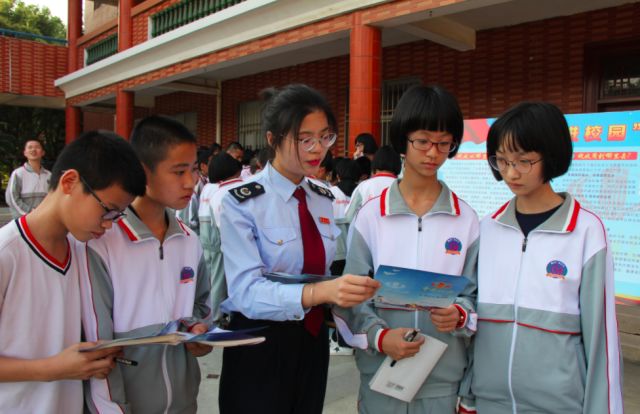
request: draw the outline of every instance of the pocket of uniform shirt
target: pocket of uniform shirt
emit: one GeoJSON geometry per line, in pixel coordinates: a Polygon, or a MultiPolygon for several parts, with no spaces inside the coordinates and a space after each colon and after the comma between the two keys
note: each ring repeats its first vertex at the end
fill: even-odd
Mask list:
{"type": "Polygon", "coordinates": [[[276,245],[283,245],[288,242],[295,240],[297,237],[295,229],[292,227],[278,227],[276,228],[263,228],[262,231],[267,241],[276,245]]]}
{"type": "Polygon", "coordinates": [[[318,230],[323,237],[333,241],[337,240],[341,232],[341,231],[337,226],[333,225],[326,225],[322,226],[319,226],[318,230]]]}

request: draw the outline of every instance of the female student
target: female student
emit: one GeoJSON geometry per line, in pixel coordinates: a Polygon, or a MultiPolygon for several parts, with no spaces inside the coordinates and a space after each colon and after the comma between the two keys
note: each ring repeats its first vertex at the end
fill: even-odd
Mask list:
{"type": "Polygon", "coordinates": [[[477,412],[494,414],[524,412],[577,413],[622,413],[620,356],[615,313],[613,266],[604,224],[595,214],[585,209],[569,193],[556,193],[551,186],[551,180],[566,173],[572,160],[572,143],[565,118],[556,106],[546,103],[521,103],[500,116],[490,128],[487,143],[488,161],[497,180],[504,180],[515,196],[491,215],[482,220],[478,275],[478,331],[475,342],[472,390],[475,395],[477,412]]]}
{"type": "Polygon", "coordinates": [[[443,183],[437,179],[437,172],[447,159],[455,156],[463,135],[463,118],[456,100],[449,92],[437,87],[415,87],[406,92],[399,102],[390,125],[391,141],[397,152],[405,155],[405,169],[403,179],[395,181],[377,197],[364,204],[351,224],[345,272],[357,274],[375,274],[380,264],[467,277],[472,281],[451,306],[429,311],[406,311],[375,308],[369,303],[348,309],[334,307],[334,318],[344,339],[356,349],[356,361],[360,374],[359,413],[454,413],[459,385],[466,367],[468,339],[475,329],[475,271],[477,255],[479,227],[476,213],[443,183]],[[387,355],[396,360],[416,355],[424,341],[407,342],[403,337],[416,327],[423,333],[446,343],[448,347],[436,366],[417,393],[413,401],[408,403],[371,390],[368,384],[387,355]]]}
{"type": "Polygon", "coordinates": [[[268,280],[264,274],[268,272],[327,275],[333,259],[338,231],[332,215],[332,196],[330,190],[305,178],[315,174],[329,147],[335,142],[337,127],[335,119],[325,99],[316,90],[304,85],[289,85],[278,91],[272,90],[266,93],[267,102],[263,110],[263,126],[268,144],[275,149],[275,158],[251,182],[232,188],[222,200],[220,215],[220,230],[229,298],[222,303],[222,311],[231,315],[230,329],[263,328],[259,333],[267,338],[262,345],[224,349],[219,399],[220,413],[321,413],[325,394],[328,365],[328,336],[320,305],[333,302],[348,308],[372,297],[379,284],[368,277],[345,275],[337,279],[311,284],[281,284],[268,280]]]}

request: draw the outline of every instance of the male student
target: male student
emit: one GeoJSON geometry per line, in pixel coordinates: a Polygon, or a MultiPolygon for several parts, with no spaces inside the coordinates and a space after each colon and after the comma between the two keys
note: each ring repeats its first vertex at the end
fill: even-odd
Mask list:
{"type": "MultiPolygon", "coordinates": [[[[153,116],[141,120],[132,132],[131,143],[142,163],[147,179],[146,194],[135,199],[116,228],[102,238],[88,243],[83,302],[83,324],[86,336],[89,340],[110,339],[155,334],[170,321],[181,319],[182,329],[197,333],[205,332],[211,314],[209,294],[210,285],[198,236],[176,217],[170,209],[183,209],[190,200],[197,179],[196,139],[181,123],[164,117],[153,116]]],[[[124,348],[124,357],[137,362],[138,366],[117,366],[106,380],[92,379],[88,388],[87,403],[89,410],[94,413],[196,413],[200,377],[198,363],[194,357],[208,353],[212,348],[197,344],[173,346],[160,345],[124,348]]]]}
{"type": "Polygon", "coordinates": [[[13,218],[17,218],[31,211],[41,203],[47,193],[50,179],[51,173],[42,166],[41,162],[45,152],[41,142],[36,139],[31,139],[26,142],[23,150],[23,154],[27,161],[21,166],[12,172],[5,194],[5,198],[12,214],[13,218]]]}
{"type": "Polygon", "coordinates": [[[104,378],[114,366],[114,355],[119,349],[79,352],[95,343],[81,343],[81,299],[79,276],[81,264],[78,253],[83,250],[85,241],[101,237],[122,216],[122,212],[135,196],[143,194],[145,187],[144,172],[133,150],[127,142],[111,132],[87,132],[63,150],[54,166],[49,192],[37,209],[7,224],[0,229],[0,413],[54,413],[79,414],[83,412],[82,380],[91,377],[104,378]]]}

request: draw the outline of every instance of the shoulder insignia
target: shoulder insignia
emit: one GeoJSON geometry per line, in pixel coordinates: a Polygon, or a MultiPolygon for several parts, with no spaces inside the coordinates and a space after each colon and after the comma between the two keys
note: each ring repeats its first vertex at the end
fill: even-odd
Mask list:
{"type": "Polygon", "coordinates": [[[241,203],[249,199],[260,195],[265,193],[264,187],[260,184],[255,182],[251,182],[244,185],[233,188],[228,190],[231,195],[239,202],[241,203]]]}
{"type": "Polygon", "coordinates": [[[314,183],[310,180],[306,180],[311,190],[316,193],[320,195],[328,198],[333,201],[335,197],[334,196],[332,192],[328,189],[324,187],[318,185],[314,183]]]}

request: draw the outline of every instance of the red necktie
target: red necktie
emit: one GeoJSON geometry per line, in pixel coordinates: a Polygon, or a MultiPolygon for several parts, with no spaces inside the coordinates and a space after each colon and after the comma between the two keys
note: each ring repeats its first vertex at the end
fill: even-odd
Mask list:
{"type": "MultiPolygon", "coordinates": [[[[305,189],[298,187],[293,194],[298,201],[298,209],[304,256],[304,262],[302,270],[302,274],[309,274],[324,275],[326,268],[324,244],[315,222],[307,206],[305,189]]],[[[305,316],[304,323],[306,330],[314,336],[318,336],[324,317],[322,309],[318,306],[314,306],[305,316]]]]}

